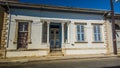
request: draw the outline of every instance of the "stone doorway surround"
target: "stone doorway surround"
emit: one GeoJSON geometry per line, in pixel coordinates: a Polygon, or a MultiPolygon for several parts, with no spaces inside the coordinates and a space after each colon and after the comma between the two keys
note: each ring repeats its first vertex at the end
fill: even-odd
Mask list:
{"type": "MultiPolygon", "coordinates": [[[[65,54],[65,49],[64,51],[65,45],[63,44],[68,43],[69,43],[69,32],[68,34],[69,28],[69,24],[72,22],[70,20],[66,20],[56,19],[40,19],[41,23],[45,23],[46,21],[47,25],[47,46],[49,47],[48,56],[51,52],[50,51],[50,40],[49,42],[50,38],[49,36],[51,35],[49,35],[50,33],[49,29],[50,31],[50,24],[53,22],[62,24],[61,25],[61,51],[62,55],[65,54]],[[67,37],[68,35],[67,40],[68,41],[65,41],[64,36],[64,25],[67,24],[67,37]]],[[[55,54],[54,53],[54,55],[55,55],[55,54]]],[[[57,54],[56,53],[56,55],[57,55],[57,54]]]]}

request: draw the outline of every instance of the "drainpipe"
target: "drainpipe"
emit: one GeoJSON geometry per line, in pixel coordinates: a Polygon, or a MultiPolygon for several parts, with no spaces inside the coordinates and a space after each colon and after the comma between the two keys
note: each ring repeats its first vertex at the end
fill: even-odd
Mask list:
{"type": "Polygon", "coordinates": [[[113,42],[114,54],[117,55],[117,48],[116,41],[116,37],[115,24],[114,11],[114,9],[113,0],[110,0],[111,12],[111,16],[112,24],[112,28],[113,38],[113,42]]]}
{"type": "Polygon", "coordinates": [[[9,18],[8,22],[9,20],[8,25],[8,31],[7,38],[8,36],[7,41],[7,45],[5,47],[5,58],[4,56],[5,60],[7,58],[6,54],[7,56],[7,48],[9,45],[9,39],[10,29],[11,19],[10,8],[8,4],[8,2],[6,2],[6,3],[8,10],[9,18]]]}

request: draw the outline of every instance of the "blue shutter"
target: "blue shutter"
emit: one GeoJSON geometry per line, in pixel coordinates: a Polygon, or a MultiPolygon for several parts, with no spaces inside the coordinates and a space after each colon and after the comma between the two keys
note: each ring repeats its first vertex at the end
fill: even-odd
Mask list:
{"type": "Polygon", "coordinates": [[[101,25],[94,25],[94,41],[97,42],[101,42],[101,33],[100,30],[101,32],[100,26],[101,25]]]}
{"type": "Polygon", "coordinates": [[[82,24],[78,24],[77,27],[77,41],[83,42],[84,40],[84,25],[82,24]]]}

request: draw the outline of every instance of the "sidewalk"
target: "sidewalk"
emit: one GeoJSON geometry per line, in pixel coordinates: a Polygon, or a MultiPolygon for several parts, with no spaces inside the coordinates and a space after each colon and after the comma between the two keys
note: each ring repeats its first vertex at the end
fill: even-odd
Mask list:
{"type": "Polygon", "coordinates": [[[59,60],[63,60],[76,59],[84,59],[97,58],[109,58],[116,57],[116,58],[120,56],[116,55],[78,55],[76,56],[53,56],[39,57],[28,57],[14,58],[0,59],[0,63],[12,63],[21,62],[22,63],[27,62],[40,61],[48,61],[59,60]]]}

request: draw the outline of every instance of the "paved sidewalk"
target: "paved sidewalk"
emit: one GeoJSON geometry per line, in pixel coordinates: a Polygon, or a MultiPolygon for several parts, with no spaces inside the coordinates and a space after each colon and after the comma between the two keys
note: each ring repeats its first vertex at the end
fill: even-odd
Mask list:
{"type": "Polygon", "coordinates": [[[63,60],[76,59],[84,59],[97,58],[109,58],[116,57],[116,58],[120,56],[116,55],[78,55],[76,56],[53,56],[39,57],[28,57],[14,58],[0,59],[0,63],[12,63],[19,62],[23,63],[26,62],[39,61],[46,61],[59,60],[63,60]]]}

